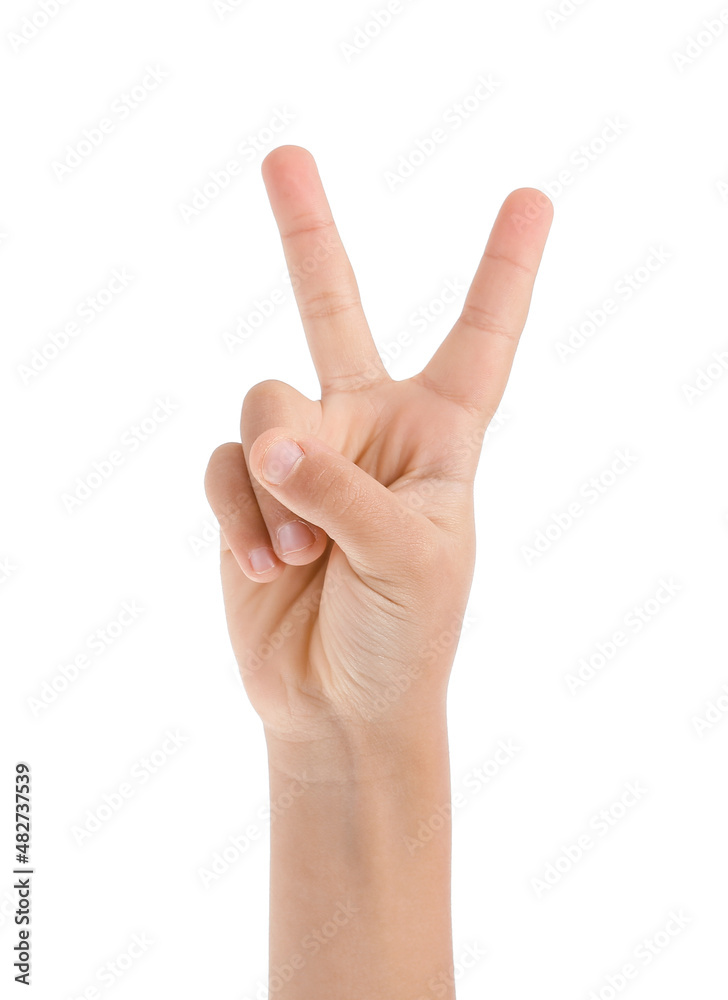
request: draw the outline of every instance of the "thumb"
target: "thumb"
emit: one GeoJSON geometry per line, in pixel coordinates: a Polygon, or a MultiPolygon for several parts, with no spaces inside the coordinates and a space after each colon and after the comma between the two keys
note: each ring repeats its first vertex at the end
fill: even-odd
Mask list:
{"type": "Polygon", "coordinates": [[[324,530],[342,549],[355,570],[380,578],[397,579],[405,569],[410,575],[418,566],[429,567],[431,557],[435,554],[439,533],[433,523],[419,512],[407,506],[399,496],[319,439],[311,436],[299,436],[284,428],[274,428],[260,435],[250,448],[250,471],[267,490],[290,510],[324,530]]]}

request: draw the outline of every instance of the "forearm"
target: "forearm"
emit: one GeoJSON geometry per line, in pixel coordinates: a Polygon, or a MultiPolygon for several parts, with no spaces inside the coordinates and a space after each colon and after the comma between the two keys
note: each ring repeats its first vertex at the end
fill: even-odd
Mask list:
{"type": "Polygon", "coordinates": [[[313,745],[290,744],[268,735],[271,801],[274,807],[271,833],[270,960],[270,995],[278,1000],[417,1000],[439,996],[452,1000],[454,992],[441,993],[443,982],[451,991],[452,945],[450,902],[451,839],[450,820],[450,779],[444,705],[416,725],[383,727],[375,724],[364,730],[341,732],[313,745]],[[437,815],[437,833],[421,845],[417,843],[419,825],[437,815]],[[438,981],[437,995],[428,985],[438,981]]]}

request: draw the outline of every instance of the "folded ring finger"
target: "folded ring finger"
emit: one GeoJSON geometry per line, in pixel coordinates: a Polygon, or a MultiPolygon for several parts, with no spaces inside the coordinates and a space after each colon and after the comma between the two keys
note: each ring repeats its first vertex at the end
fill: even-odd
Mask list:
{"type": "MultiPolygon", "coordinates": [[[[252,443],[265,431],[278,426],[300,428],[301,433],[311,433],[315,431],[320,404],[313,402],[286,383],[271,380],[254,386],[245,397],[241,421],[241,439],[247,464],[252,443]]],[[[271,495],[251,476],[258,505],[268,530],[273,548],[279,559],[290,565],[307,565],[322,555],[329,539],[323,529],[295,515],[271,495]]]]}

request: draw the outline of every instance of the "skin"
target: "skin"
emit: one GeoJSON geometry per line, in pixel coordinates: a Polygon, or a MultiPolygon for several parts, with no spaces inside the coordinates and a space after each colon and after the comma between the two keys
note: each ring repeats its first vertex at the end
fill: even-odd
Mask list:
{"type": "Polygon", "coordinates": [[[286,145],[271,152],[261,167],[320,384],[321,400],[312,401],[287,384],[269,380],[250,389],[242,405],[241,442],[221,445],[210,458],[205,480],[207,498],[221,525],[221,574],[229,634],[248,695],[263,724],[268,750],[274,815],[271,830],[270,993],[281,1000],[454,997],[450,902],[449,765],[445,716],[447,685],[472,579],[475,549],[473,483],[484,433],[505,389],[554,212],[548,197],[528,187],[509,194],[498,215],[459,318],[427,366],[411,379],[392,381],[381,362],[362,309],[356,282],[310,152],[286,145]],[[435,814],[444,819],[436,835],[417,845],[419,828],[435,814]]]}

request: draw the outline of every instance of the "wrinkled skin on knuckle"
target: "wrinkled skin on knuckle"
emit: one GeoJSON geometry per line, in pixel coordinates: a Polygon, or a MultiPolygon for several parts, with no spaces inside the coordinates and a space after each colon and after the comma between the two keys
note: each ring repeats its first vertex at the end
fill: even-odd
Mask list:
{"type": "Polygon", "coordinates": [[[365,513],[375,513],[366,509],[373,506],[368,500],[365,489],[356,476],[352,475],[350,471],[334,467],[318,469],[310,484],[311,492],[315,495],[326,496],[331,507],[341,511],[348,510],[352,507],[365,513]]]}

